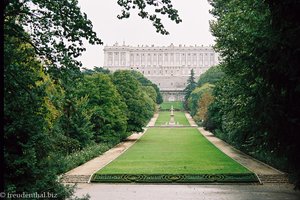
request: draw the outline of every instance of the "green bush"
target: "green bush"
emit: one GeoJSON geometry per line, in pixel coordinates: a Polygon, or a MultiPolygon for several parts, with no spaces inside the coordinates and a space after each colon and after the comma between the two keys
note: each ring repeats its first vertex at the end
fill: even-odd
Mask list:
{"type": "Polygon", "coordinates": [[[115,145],[113,144],[102,143],[100,144],[96,144],[86,147],[83,149],[74,153],[72,153],[64,157],[59,157],[56,163],[57,163],[56,167],[58,168],[58,174],[61,174],[66,172],[76,167],[81,165],[90,160],[102,154],[115,145]]]}

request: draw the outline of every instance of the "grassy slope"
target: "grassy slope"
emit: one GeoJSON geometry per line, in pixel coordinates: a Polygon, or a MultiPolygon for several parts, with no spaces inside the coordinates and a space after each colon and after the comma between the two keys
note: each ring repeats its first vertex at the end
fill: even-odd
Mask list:
{"type": "MultiPolygon", "coordinates": [[[[159,116],[157,120],[156,121],[155,125],[157,126],[164,125],[165,125],[167,121],[168,123],[170,120],[170,111],[161,111],[160,113],[159,111],[159,116]]],[[[184,112],[176,112],[175,110],[174,115],[174,119],[176,123],[176,125],[178,121],[179,125],[184,125],[188,126],[190,125],[188,121],[185,116],[184,112]]]]}
{"type": "Polygon", "coordinates": [[[183,103],[184,102],[179,101],[176,101],[172,102],[164,102],[160,105],[160,109],[163,110],[170,110],[172,105],[173,105],[173,109],[176,110],[184,110],[183,103]]]}
{"type": "Polygon", "coordinates": [[[104,168],[97,172],[100,174],[176,174],[203,174],[212,173],[216,174],[227,173],[249,173],[249,171],[215,147],[203,136],[199,132],[196,128],[150,128],[141,139],[123,154],[104,168]]]}

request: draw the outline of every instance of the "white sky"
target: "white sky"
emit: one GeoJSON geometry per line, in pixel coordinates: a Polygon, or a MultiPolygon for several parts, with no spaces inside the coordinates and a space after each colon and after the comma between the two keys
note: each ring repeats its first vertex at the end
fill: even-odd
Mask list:
{"type": "Polygon", "coordinates": [[[92,21],[94,30],[99,38],[103,41],[104,45],[95,45],[90,45],[86,42],[85,46],[86,50],[79,59],[83,63],[83,67],[92,69],[95,65],[99,67],[103,66],[103,47],[106,45],[112,45],[116,42],[122,45],[124,40],[126,45],[148,45],[167,46],[172,43],[177,46],[180,44],[191,45],[204,45],[206,46],[214,44],[214,39],[209,30],[209,20],[213,19],[212,15],[208,13],[211,7],[206,0],[172,0],[173,6],[177,9],[182,20],[182,22],[178,24],[164,17],[162,21],[165,27],[170,33],[170,35],[163,35],[156,33],[156,29],[149,20],[140,18],[135,12],[131,12],[130,18],[119,20],[116,16],[121,13],[121,7],[117,4],[117,0],[79,0],[79,5],[82,11],[86,13],[89,19],[92,21]]]}

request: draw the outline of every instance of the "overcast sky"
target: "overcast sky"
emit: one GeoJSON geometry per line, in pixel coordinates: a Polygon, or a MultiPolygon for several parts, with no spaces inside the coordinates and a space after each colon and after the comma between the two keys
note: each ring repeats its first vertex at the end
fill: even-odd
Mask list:
{"type": "Polygon", "coordinates": [[[211,7],[206,0],[172,0],[173,5],[178,11],[180,16],[183,21],[178,24],[166,18],[163,18],[163,23],[168,31],[170,32],[170,35],[163,35],[156,33],[156,29],[152,25],[150,21],[145,19],[142,19],[133,11],[129,19],[118,20],[117,15],[121,13],[121,7],[117,4],[117,0],[79,0],[79,5],[82,11],[86,13],[88,17],[93,23],[94,29],[98,36],[104,43],[103,45],[91,45],[85,44],[86,50],[78,60],[82,62],[84,67],[93,69],[94,66],[103,66],[103,49],[104,45],[108,45],[112,45],[117,42],[122,45],[124,40],[125,44],[134,45],[164,45],[166,46],[172,43],[176,46],[180,44],[193,45],[204,45],[206,46],[214,44],[214,39],[209,30],[209,20],[213,19],[212,15],[208,13],[211,7]]]}

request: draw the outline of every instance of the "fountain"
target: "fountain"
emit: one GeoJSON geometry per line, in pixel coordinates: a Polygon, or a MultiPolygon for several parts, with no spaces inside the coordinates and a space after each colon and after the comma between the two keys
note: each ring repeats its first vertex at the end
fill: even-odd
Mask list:
{"type": "Polygon", "coordinates": [[[174,117],[173,104],[171,107],[171,112],[170,116],[171,116],[170,120],[169,125],[175,125],[174,117]]]}

